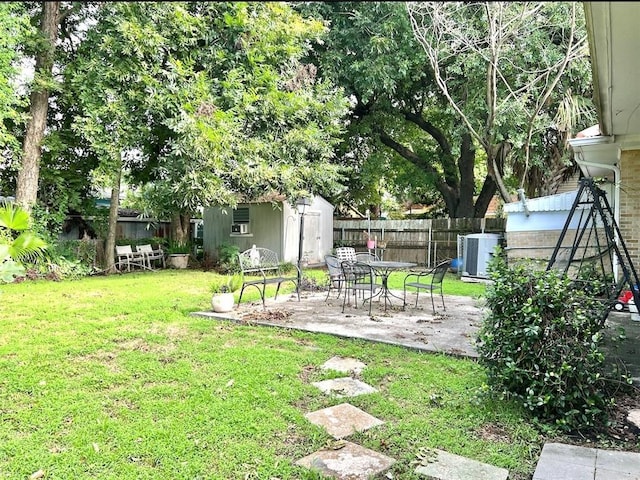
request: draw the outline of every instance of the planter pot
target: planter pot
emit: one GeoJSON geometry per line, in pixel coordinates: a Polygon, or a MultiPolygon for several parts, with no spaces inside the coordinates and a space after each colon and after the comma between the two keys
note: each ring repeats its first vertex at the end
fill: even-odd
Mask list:
{"type": "Polygon", "coordinates": [[[374,249],[376,248],[376,244],[375,240],[367,240],[367,249],[374,249]]]}
{"type": "Polygon", "coordinates": [[[233,310],[235,302],[233,293],[220,293],[212,295],[211,302],[212,308],[214,312],[228,312],[233,310]]]}
{"type": "Polygon", "coordinates": [[[188,264],[189,254],[169,254],[167,262],[171,267],[179,269],[186,269],[188,264]]]}

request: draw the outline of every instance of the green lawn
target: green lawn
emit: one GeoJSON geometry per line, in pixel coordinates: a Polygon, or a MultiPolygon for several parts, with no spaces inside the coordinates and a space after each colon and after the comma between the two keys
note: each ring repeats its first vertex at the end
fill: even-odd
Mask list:
{"type": "MultiPolygon", "coordinates": [[[[317,475],[294,465],[294,461],[324,446],[331,438],[303,417],[307,412],[344,402],[324,395],[310,383],[339,375],[319,369],[324,362],[336,355],[354,357],[368,364],[361,377],[380,392],[350,399],[350,403],[383,420],[385,424],[349,439],[398,459],[391,471],[395,478],[414,479],[415,462],[424,447],[437,447],[511,470],[511,479],[530,478],[543,441],[515,405],[476,396],[485,376],[475,362],[338,337],[218,321],[188,315],[209,308],[208,284],[216,274],[191,270],[166,270],[60,282],[30,282],[0,286],[0,478],[23,479],[42,469],[46,479],[318,479],[317,475]]],[[[481,295],[482,284],[463,284],[468,294],[481,295]]],[[[458,282],[453,275],[445,283],[445,293],[453,293],[458,282]]]]}

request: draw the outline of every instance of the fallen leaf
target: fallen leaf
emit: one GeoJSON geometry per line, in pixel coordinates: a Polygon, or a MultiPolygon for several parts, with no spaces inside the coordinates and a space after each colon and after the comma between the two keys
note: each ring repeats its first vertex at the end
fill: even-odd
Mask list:
{"type": "Polygon", "coordinates": [[[44,477],[45,475],[45,471],[41,469],[31,474],[29,478],[31,480],[39,479],[44,477]]]}

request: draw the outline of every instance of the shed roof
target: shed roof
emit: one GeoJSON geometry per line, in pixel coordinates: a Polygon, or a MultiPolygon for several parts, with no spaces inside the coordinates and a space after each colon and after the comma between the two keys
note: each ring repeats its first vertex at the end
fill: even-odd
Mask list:
{"type": "MultiPolygon", "coordinates": [[[[527,209],[531,212],[538,212],[567,211],[571,210],[577,194],[578,190],[568,192],[530,199],[526,199],[526,203],[527,209]]],[[[504,213],[512,213],[525,212],[523,201],[521,201],[504,204],[504,213]]]]}

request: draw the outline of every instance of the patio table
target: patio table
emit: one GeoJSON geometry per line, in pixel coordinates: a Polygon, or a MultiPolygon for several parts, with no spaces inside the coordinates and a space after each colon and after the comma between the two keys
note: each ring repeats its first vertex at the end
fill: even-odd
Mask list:
{"type": "Polygon", "coordinates": [[[386,311],[387,307],[387,303],[392,307],[391,296],[403,301],[403,307],[404,305],[404,299],[392,293],[388,286],[388,276],[394,271],[408,269],[418,266],[416,263],[409,262],[387,261],[367,261],[369,262],[364,262],[372,267],[377,275],[379,275],[381,279],[381,290],[370,298],[369,301],[376,297],[384,298],[384,310],[386,311]]]}

